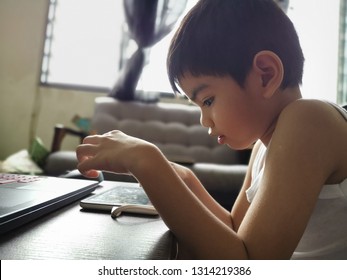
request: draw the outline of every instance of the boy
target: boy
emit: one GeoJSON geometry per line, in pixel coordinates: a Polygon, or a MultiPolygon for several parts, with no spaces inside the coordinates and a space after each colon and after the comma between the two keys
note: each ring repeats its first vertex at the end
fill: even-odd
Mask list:
{"type": "Polygon", "coordinates": [[[87,176],[96,176],[95,170],[101,170],[133,174],[141,184],[161,216],[178,240],[178,258],[216,259],[234,259],[347,258],[347,226],[345,222],[347,217],[347,151],[344,147],[347,139],[346,113],[335,105],[320,101],[302,99],[299,87],[302,79],[303,57],[298,38],[291,22],[272,0],[201,0],[186,16],[171,43],[167,61],[169,78],[174,90],[181,89],[189,99],[201,108],[201,124],[208,127],[211,136],[217,136],[218,142],[236,149],[244,149],[255,143],[244,183],[231,212],[226,211],[209,195],[193,173],[184,167],[168,162],[159,149],[150,143],[126,135],[119,131],[110,132],[104,135],[87,137],[77,151],[80,171],[87,176]]]}

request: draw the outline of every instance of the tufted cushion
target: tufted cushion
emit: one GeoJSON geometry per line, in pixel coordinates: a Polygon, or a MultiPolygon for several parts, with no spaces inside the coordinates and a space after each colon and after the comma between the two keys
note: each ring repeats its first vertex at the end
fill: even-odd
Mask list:
{"type": "Polygon", "coordinates": [[[200,113],[198,108],[194,106],[174,103],[162,103],[148,104],[140,102],[122,102],[109,97],[97,97],[95,104],[95,111],[92,122],[93,129],[100,133],[104,133],[113,130],[120,130],[127,134],[149,141],[157,145],[161,150],[169,159],[180,162],[199,162],[206,163],[235,164],[239,163],[237,153],[229,148],[218,144],[216,139],[209,136],[206,129],[200,125],[200,113]]]}

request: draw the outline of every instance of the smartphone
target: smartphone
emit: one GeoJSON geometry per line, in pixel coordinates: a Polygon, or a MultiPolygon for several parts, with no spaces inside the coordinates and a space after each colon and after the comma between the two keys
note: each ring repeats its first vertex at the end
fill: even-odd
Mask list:
{"type": "Polygon", "coordinates": [[[119,185],[103,192],[94,195],[84,199],[80,201],[80,206],[84,209],[89,210],[110,211],[112,216],[113,217],[117,217],[123,212],[127,213],[131,213],[151,215],[158,215],[158,213],[154,207],[151,203],[148,197],[142,187],[135,185],[119,185]]]}

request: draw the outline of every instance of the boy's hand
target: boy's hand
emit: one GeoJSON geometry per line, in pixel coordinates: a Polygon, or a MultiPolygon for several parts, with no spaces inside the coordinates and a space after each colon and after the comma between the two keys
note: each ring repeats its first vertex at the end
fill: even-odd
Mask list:
{"type": "Polygon", "coordinates": [[[77,147],[76,152],[78,163],[77,167],[81,173],[88,177],[97,177],[97,170],[106,171],[124,174],[130,174],[134,165],[142,158],[153,145],[143,140],[129,136],[119,131],[112,131],[101,135],[97,135],[89,136],[84,139],[82,144],[77,147]]]}

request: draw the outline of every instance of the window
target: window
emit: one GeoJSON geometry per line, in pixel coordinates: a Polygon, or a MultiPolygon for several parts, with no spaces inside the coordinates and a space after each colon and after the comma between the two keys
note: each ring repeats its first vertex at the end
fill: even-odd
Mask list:
{"type": "Polygon", "coordinates": [[[340,0],[340,17],[339,48],[339,52],[338,83],[338,102],[343,105],[347,104],[347,46],[346,42],[347,36],[347,0],[340,0]]]}
{"type": "Polygon", "coordinates": [[[302,90],[302,94],[304,98],[314,98],[328,100],[336,102],[337,98],[338,56],[339,30],[339,0],[290,0],[289,4],[289,8],[287,13],[295,25],[303,51],[305,58],[304,72],[302,90]]]}
{"type": "MultiPolygon", "coordinates": [[[[108,90],[114,85],[120,65],[120,61],[126,56],[124,45],[125,41],[122,37],[124,25],[122,1],[118,0],[73,0],[51,0],[42,67],[41,83],[46,84],[91,87],[96,87],[108,90]]],[[[339,0],[289,0],[288,14],[296,27],[306,59],[304,69],[302,91],[304,98],[316,98],[336,101],[337,96],[339,10],[339,0]]],[[[151,49],[149,62],[144,69],[138,85],[139,90],[159,92],[172,92],[166,73],[166,56],[169,43],[174,30],[151,49]]],[[[197,0],[188,0],[185,14],[197,0]]]]}
{"type": "Polygon", "coordinates": [[[124,21],[122,1],[108,0],[102,0],[102,6],[101,1],[95,0],[51,0],[48,16],[48,20],[41,75],[41,83],[45,84],[68,85],[92,87],[110,88],[113,84],[119,68],[122,38],[122,25],[124,21]]]}
{"type": "MultiPolygon", "coordinates": [[[[41,83],[47,85],[57,85],[70,87],[97,88],[106,91],[110,90],[115,83],[122,59],[130,56],[136,47],[135,43],[123,37],[123,30],[125,25],[122,0],[105,0],[101,2],[97,0],[51,0],[49,11],[41,74],[41,83]]],[[[172,33],[157,44],[151,51],[150,64],[145,66],[144,73],[138,84],[138,89],[142,90],[160,92],[172,92],[165,72],[166,53],[172,33]],[[156,76],[156,83],[152,82],[153,72],[156,76]],[[151,71],[151,79],[146,80],[148,76],[148,71],[151,71]]],[[[187,8],[182,17],[193,5],[198,0],[188,0],[187,8]]]]}

